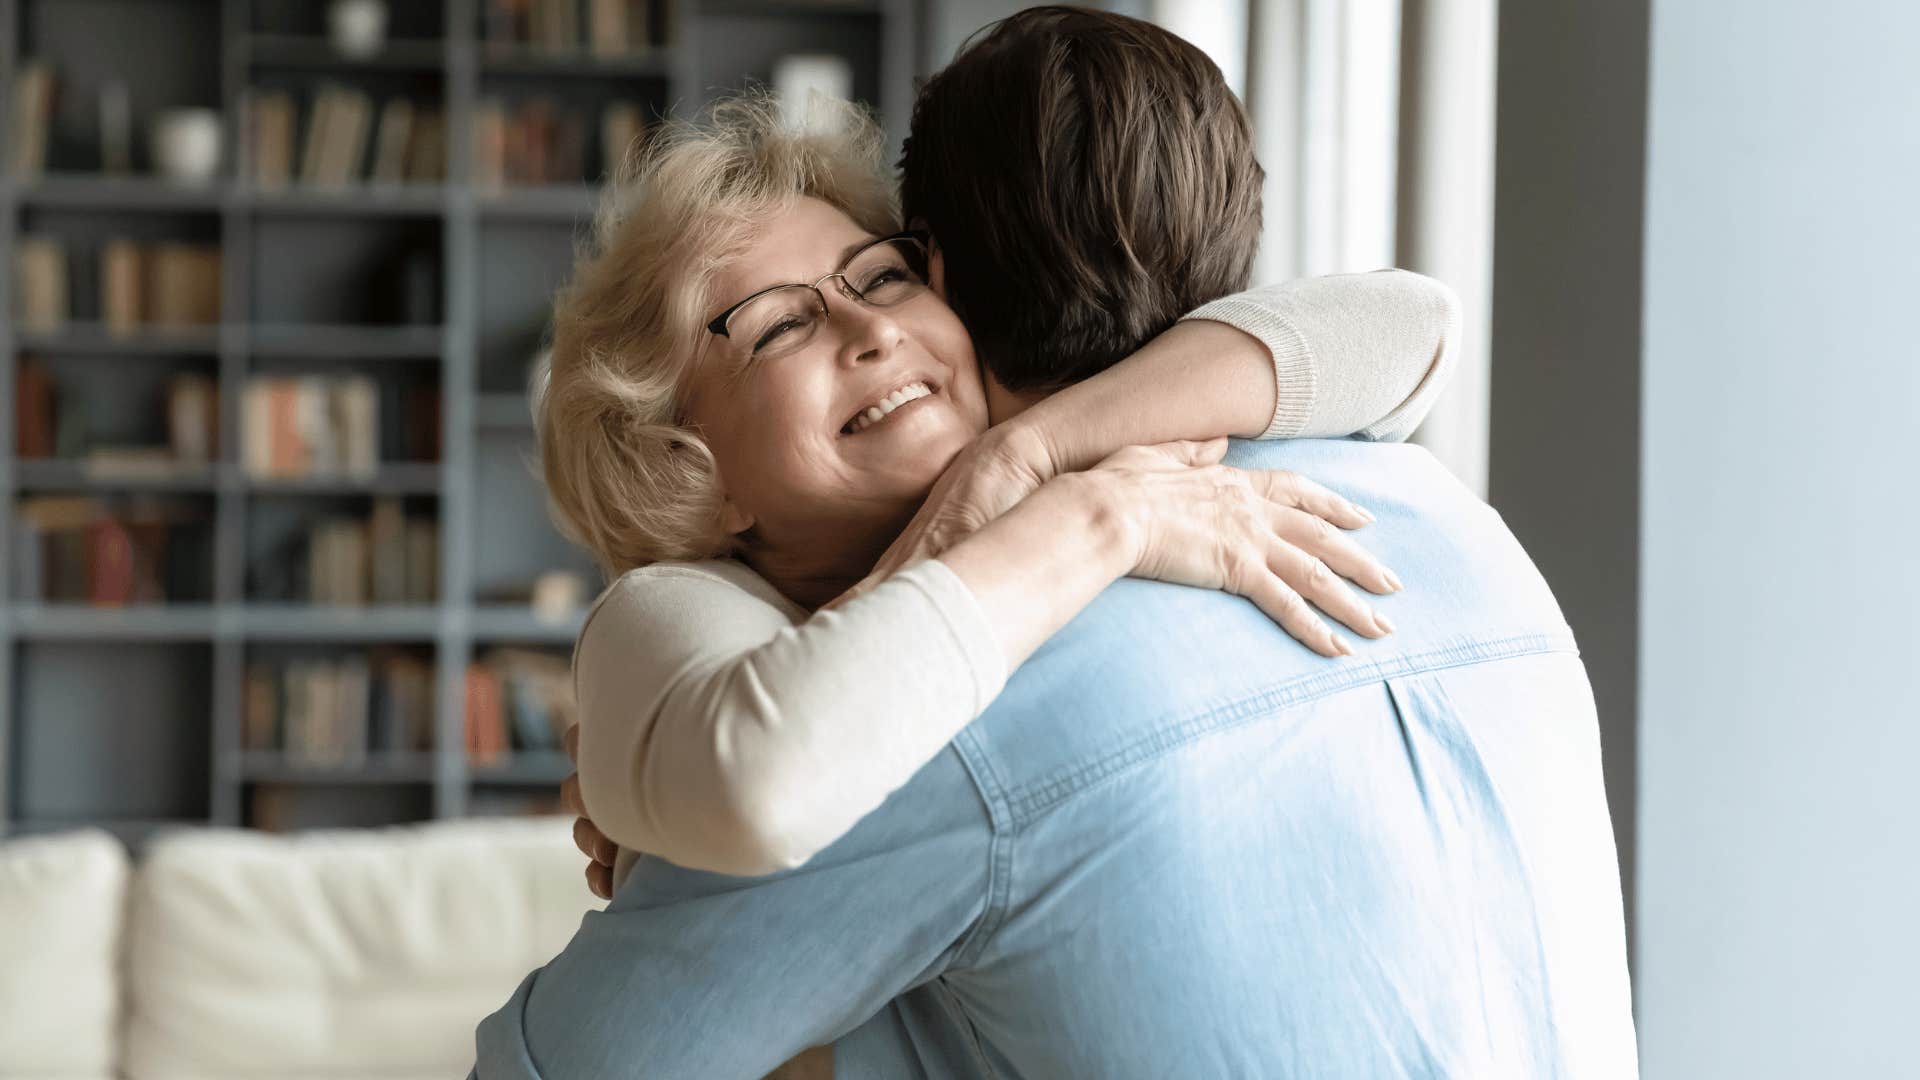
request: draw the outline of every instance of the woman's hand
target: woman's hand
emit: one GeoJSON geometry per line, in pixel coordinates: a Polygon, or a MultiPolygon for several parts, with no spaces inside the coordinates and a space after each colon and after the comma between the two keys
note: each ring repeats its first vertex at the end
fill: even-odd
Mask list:
{"type": "MultiPolygon", "coordinates": [[[[577,815],[573,827],[575,845],[590,859],[584,873],[590,890],[601,899],[610,900],[612,896],[612,873],[617,846],[597,828],[587,815],[580,792],[578,772],[565,777],[561,785],[562,808],[577,815]]],[[[566,731],[563,742],[568,757],[577,767],[579,730],[577,723],[566,731]]]]}
{"type": "Polygon", "coordinates": [[[1321,486],[1286,470],[1242,470],[1220,465],[1228,441],[1217,439],[1206,442],[1177,442],[1121,450],[1085,473],[1070,474],[1060,480],[1098,485],[1100,498],[1116,511],[1134,557],[1132,576],[1227,591],[1250,599],[1300,642],[1327,656],[1350,655],[1353,647],[1315,614],[1306,601],[1363,636],[1377,639],[1394,627],[1340,579],[1347,578],[1376,594],[1388,594],[1402,587],[1390,570],[1340,531],[1366,525],[1372,515],[1321,486]]]}
{"type": "Polygon", "coordinates": [[[935,558],[995,520],[1055,475],[1056,468],[1050,451],[1037,433],[1022,425],[1002,424],[983,433],[961,451],[941,476],[913,518],[864,579],[824,607],[834,608],[861,594],[905,567],[924,559],[935,558]]]}

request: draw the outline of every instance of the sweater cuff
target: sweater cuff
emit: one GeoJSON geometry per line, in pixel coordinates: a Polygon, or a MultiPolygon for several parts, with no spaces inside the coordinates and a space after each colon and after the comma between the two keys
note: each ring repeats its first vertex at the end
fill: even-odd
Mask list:
{"type": "Polygon", "coordinates": [[[1006,661],[994,629],[973,593],[944,562],[931,558],[908,568],[890,580],[909,580],[930,600],[959,649],[973,682],[975,697],[971,712],[976,717],[990,705],[1004,686],[1008,674],[1006,661]]]}
{"type": "Polygon", "coordinates": [[[1304,429],[1312,412],[1315,395],[1315,373],[1311,350],[1304,336],[1285,318],[1266,306],[1235,295],[1214,301],[1185,316],[1182,320],[1205,319],[1233,326],[1261,340],[1269,349],[1275,373],[1276,391],[1275,411],[1268,427],[1259,438],[1268,440],[1294,437],[1304,429]]]}

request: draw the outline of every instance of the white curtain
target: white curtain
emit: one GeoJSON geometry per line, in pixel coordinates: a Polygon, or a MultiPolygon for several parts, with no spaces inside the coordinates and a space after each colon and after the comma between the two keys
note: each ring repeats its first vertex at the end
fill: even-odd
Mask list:
{"type": "Polygon", "coordinates": [[[1254,278],[1260,282],[1397,265],[1437,277],[1458,291],[1466,311],[1460,365],[1444,398],[1416,437],[1478,492],[1486,493],[1488,428],[1495,0],[1154,0],[1151,17],[1208,51],[1248,106],[1268,184],[1264,199],[1266,228],[1254,278]]]}

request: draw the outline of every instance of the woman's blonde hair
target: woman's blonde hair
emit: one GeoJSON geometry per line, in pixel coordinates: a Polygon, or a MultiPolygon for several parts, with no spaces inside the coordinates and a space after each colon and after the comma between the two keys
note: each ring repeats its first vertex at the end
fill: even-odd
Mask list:
{"type": "Polygon", "coordinates": [[[776,98],[757,93],[723,100],[700,122],[670,121],[628,154],[607,186],[589,236],[578,245],[570,280],[556,296],[550,366],[534,403],[541,464],[552,512],[563,533],[591,551],[609,577],[658,560],[704,558],[726,553],[731,543],[718,524],[723,491],[713,455],[683,414],[688,378],[706,347],[716,274],[744,251],[760,225],[803,196],[827,201],[873,234],[897,229],[897,200],[883,157],[885,138],[870,116],[856,106],[815,98],[803,123],[788,123],[776,98]]]}

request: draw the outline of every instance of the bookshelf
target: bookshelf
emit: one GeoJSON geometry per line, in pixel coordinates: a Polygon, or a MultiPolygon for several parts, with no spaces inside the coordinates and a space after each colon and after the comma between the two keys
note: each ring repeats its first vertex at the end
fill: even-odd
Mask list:
{"type": "Polygon", "coordinates": [[[0,562],[0,835],[97,824],[132,842],[178,825],[367,825],[513,811],[550,796],[570,766],[557,751],[518,751],[484,764],[468,760],[464,730],[469,663],[499,646],[564,657],[582,613],[550,620],[503,598],[535,572],[564,568],[598,586],[590,561],[553,533],[534,473],[524,374],[578,234],[591,216],[604,154],[588,151],[580,179],[529,187],[475,183],[474,120],[486,103],[545,98],[586,111],[613,99],[641,103],[649,121],[770,75],[785,53],[830,52],[850,62],[856,96],[878,106],[899,144],[920,70],[922,0],[656,0],[663,40],[620,57],[503,47],[489,39],[489,0],[391,0],[386,47],[360,60],[332,49],[319,0],[0,0],[0,84],[10,94],[24,58],[50,60],[61,87],[44,171],[24,179],[0,156],[0,371],[11,398],[23,357],[43,367],[80,404],[86,430],[136,438],[164,427],[168,378],[201,373],[217,387],[217,455],[205,464],[116,470],[78,455],[16,457],[15,409],[0,409],[0,492],[9,507],[0,562]],[[56,497],[189,507],[208,529],[205,594],[108,608],[38,599],[15,588],[16,523],[23,501],[56,497]],[[305,100],[323,86],[355,87],[376,101],[406,94],[444,112],[445,175],[431,182],[261,189],[252,181],[242,106],[250,91],[281,91],[305,100]],[[382,460],[374,470],[297,478],[263,477],[243,467],[243,404],[251,378],[363,378],[433,388],[440,444],[432,460],[382,460]],[[254,745],[245,729],[250,671],[269,663],[333,663],[384,652],[420,656],[431,673],[430,736],[416,749],[374,749],[334,762],[254,745]],[[268,597],[257,579],[284,536],[333,515],[363,515],[383,499],[435,520],[435,602],[321,606],[268,597]],[[110,326],[93,253],[114,238],[219,248],[219,321],[186,327],[110,326]],[[152,176],[142,137],[155,110],[179,106],[218,108],[223,129],[221,173],[211,183],[184,186],[152,176]],[[60,326],[24,326],[12,315],[14,252],[22,234],[53,234],[67,242],[71,316],[60,326]],[[437,271],[433,321],[411,322],[375,308],[368,271],[385,251],[428,252],[437,271]],[[102,175],[95,103],[107,79],[127,83],[136,145],[130,175],[102,175]]]}

